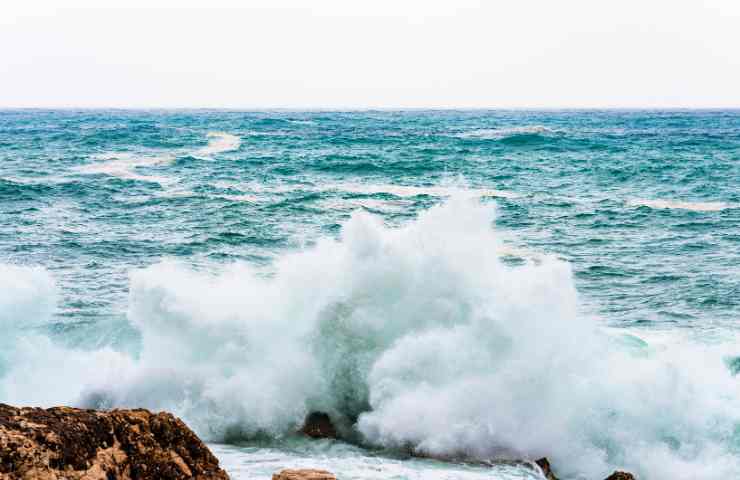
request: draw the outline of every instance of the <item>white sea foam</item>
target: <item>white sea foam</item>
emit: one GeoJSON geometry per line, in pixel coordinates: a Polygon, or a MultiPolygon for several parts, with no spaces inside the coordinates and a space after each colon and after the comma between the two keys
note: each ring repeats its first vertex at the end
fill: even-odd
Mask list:
{"type": "Polygon", "coordinates": [[[85,174],[102,174],[125,179],[166,184],[174,180],[165,176],[145,175],[136,172],[137,167],[148,167],[160,165],[165,165],[172,162],[176,157],[170,154],[158,155],[136,154],[125,152],[112,152],[93,156],[94,163],[84,165],[74,168],[75,171],[85,174]]]}
{"type": "Polygon", "coordinates": [[[720,211],[725,209],[732,208],[731,204],[724,202],[690,202],[670,200],[650,200],[637,199],[626,202],[631,206],[646,206],[655,209],[680,209],[694,211],[720,211]]]}
{"type": "Polygon", "coordinates": [[[124,179],[165,184],[173,183],[177,180],[170,177],[152,175],[147,175],[137,172],[138,167],[148,167],[171,164],[179,155],[192,155],[196,157],[210,157],[215,154],[238,149],[241,143],[240,138],[234,135],[222,132],[209,132],[207,136],[209,140],[207,146],[194,150],[180,150],[165,152],[143,152],[139,153],[121,152],[110,152],[92,156],[93,163],[75,167],[74,171],[84,174],[103,174],[124,179]]]}
{"type": "Polygon", "coordinates": [[[357,211],[344,226],[340,240],[323,239],[315,247],[277,259],[272,276],[241,263],[213,274],[194,271],[190,267],[168,262],[131,272],[129,319],[142,333],[143,345],[137,360],[112,351],[72,352],[41,345],[17,350],[15,362],[0,383],[16,403],[73,402],[91,406],[138,406],[175,411],[207,438],[215,440],[266,433],[278,437],[294,430],[310,410],[327,411],[344,427],[359,414],[356,432],[369,444],[415,449],[428,454],[492,457],[550,457],[564,477],[603,478],[615,468],[625,468],[651,479],[737,479],[740,469],[735,442],[740,386],[725,366],[723,357],[735,351],[735,342],[710,346],[684,341],[651,345],[626,341],[580,313],[570,265],[548,255],[515,267],[502,262],[502,236],[492,229],[493,207],[464,195],[454,195],[403,228],[390,229],[369,213],[357,211]],[[48,375],[61,390],[39,389],[39,382],[48,375]]]}
{"type": "Polygon", "coordinates": [[[55,307],[57,290],[54,280],[43,268],[0,264],[0,330],[6,333],[11,329],[22,327],[34,326],[47,320],[55,307]]]}
{"type": "Polygon", "coordinates": [[[235,135],[223,132],[210,132],[206,135],[209,139],[207,146],[198,149],[195,153],[195,157],[202,156],[209,157],[215,154],[220,153],[237,150],[241,144],[241,139],[235,135]]]}
{"type": "Polygon", "coordinates": [[[270,480],[275,472],[287,468],[321,468],[334,472],[341,478],[357,480],[397,480],[401,479],[434,480],[543,480],[532,466],[517,464],[476,465],[460,463],[449,463],[419,458],[410,459],[392,458],[378,455],[361,448],[337,442],[304,440],[297,439],[279,447],[270,446],[259,448],[217,444],[209,444],[210,448],[219,459],[221,465],[233,480],[270,480]]]}

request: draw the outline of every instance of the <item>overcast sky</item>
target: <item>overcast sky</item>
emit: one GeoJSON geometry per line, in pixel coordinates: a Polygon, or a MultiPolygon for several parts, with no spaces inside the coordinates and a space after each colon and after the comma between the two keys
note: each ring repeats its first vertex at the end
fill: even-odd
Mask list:
{"type": "Polygon", "coordinates": [[[153,107],[290,108],[379,108],[740,107],[740,0],[512,0],[508,1],[448,0],[289,0],[69,1],[63,9],[58,1],[0,0],[0,107],[153,107]]]}

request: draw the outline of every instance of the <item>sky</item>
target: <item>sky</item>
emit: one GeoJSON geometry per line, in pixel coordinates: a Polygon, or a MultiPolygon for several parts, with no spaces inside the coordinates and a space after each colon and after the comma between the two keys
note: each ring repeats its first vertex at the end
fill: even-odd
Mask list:
{"type": "Polygon", "coordinates": [[[236,109],[501,108],[740,108],[740,0],[487,0],[252,0],[189,0],[65,1],[1,0],[0,5],[0,107],[81,108],[232,108],[236,109]]]}

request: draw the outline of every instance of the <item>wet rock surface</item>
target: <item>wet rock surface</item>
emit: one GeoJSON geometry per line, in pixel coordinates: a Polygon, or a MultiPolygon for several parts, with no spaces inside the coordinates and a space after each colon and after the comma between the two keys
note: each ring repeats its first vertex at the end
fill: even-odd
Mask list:
{"type": "Polygon", "coordinates": [[[614,473],[605,479],[606,480],[635,480],[635,478],[631,473],[620,471],[615,471],[614,473]]]}
{"type": "Polygon", "coordinates": [[[320,412],[312,412],[307,417],[301,430],[302,433],[313,438],[337,438],[337,432],[328,414],[320,412]]]}
{"type": "Polygon", "coordinates": [[[228,476],[220,467],[217,459],[194,433],[180,420],[168,413],[153,413],[143,409],[102,411],[58,407],[46,409],[34,408],[17,408],[0,403],[0,480],[32,479],[47,480],[130,480],[156,479],[173,480],[187,479],[210,480],[228,480],[228,476]]]}
{"type": "Polygon", "coordinates": [[[559,480],[554,474],[548,459],[544,457],[539,459],[535,462],[541,469],[543,474],[547,480],[559,480]]]}
{"type": "MultiPolygon", "coordinates": [[[[544,477],[548,480],[560,480],[555,475],[553,471],[550,463],[548,459],[543,457],[534,462],[539,466],[544,477]]],[[[631,473],[620,471],[616,471],[604,480],[637,480],[631,473]]]]}
{"type": "Polygon", "coordinates": [[[314,469],[286,469],[272,475],[272,480],[336,480],[336,476],[330,472],[324,470],[314,469]]]}

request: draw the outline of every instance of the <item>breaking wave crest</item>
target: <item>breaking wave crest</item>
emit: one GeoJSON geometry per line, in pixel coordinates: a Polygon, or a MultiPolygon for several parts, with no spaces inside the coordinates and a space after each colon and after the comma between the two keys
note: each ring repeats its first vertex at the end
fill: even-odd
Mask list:
{"type": "Polygon", "coordinates": [[[485,139],[499,140],[513,137],[539,135],[550,135],[558,132],[554,129],[541,125],[527,125],[529,126],[508,127],[504,128],[478,129],[455,135],[460,138],[485,139]]]}
{"type": "Polygon", "coordinates": [[[223,132],[209,132],[207,136],[209,140],[207,145],[196,152],[194,156],[209,156],[220,153],[237,150],[241,144],[241,139],[237,136],[223,132]]]}
{"type": "Polygon", "coordinates": [[[724,210],[730,208],[734,208],[731,204],[723,202],[692,202],[669,200],[644,200],[638,199],[628,201],[628,205],[640,207],[648,207],[652,209],[677,209],[701,212],[702,211],[712,212],[724,210]]]}
{"type": "MultiPolygon", "coordinates": [[[[67,350],[29,332],[8,357],[0,388],[8,402],[37,404],[70,403],[94,407],[139,406],[174,411],[209,439],[243,438],[258,435],[283,436],[296,429],[310,410],[327,411],[345,432],[362,443],[393,448],[410,448],[425,454],[477,458],[550,456],[566,475],[599,478],[615,468],[627,468],[647,478],[734,478],[740,471],[738,438],[740,386],[722,361],[729,352],[723,345],[703,346],[685,340],[651,344],[623,331],[604,330],[596,320],[578,313],[578,298],[569,264],[548,255],[515,267],[501,260],[501,236],[492,228],[493,206],[458,193],[404,227],[392,229],[368,213],[357,211],[343,227],[340,240],[325,239],[310,249],[281,257],[270,273],[239,263],[212,275],[170,261],[131,273],[128,318],[143,334],[139,353],[131,354],[108,350],[67,350]]],[[[20,298],[53,300],[53,283],[43,271],[33,270],[20,298]]],[[[1,304],[3,322],[46,314],[13,297],[1,304]]]]}

